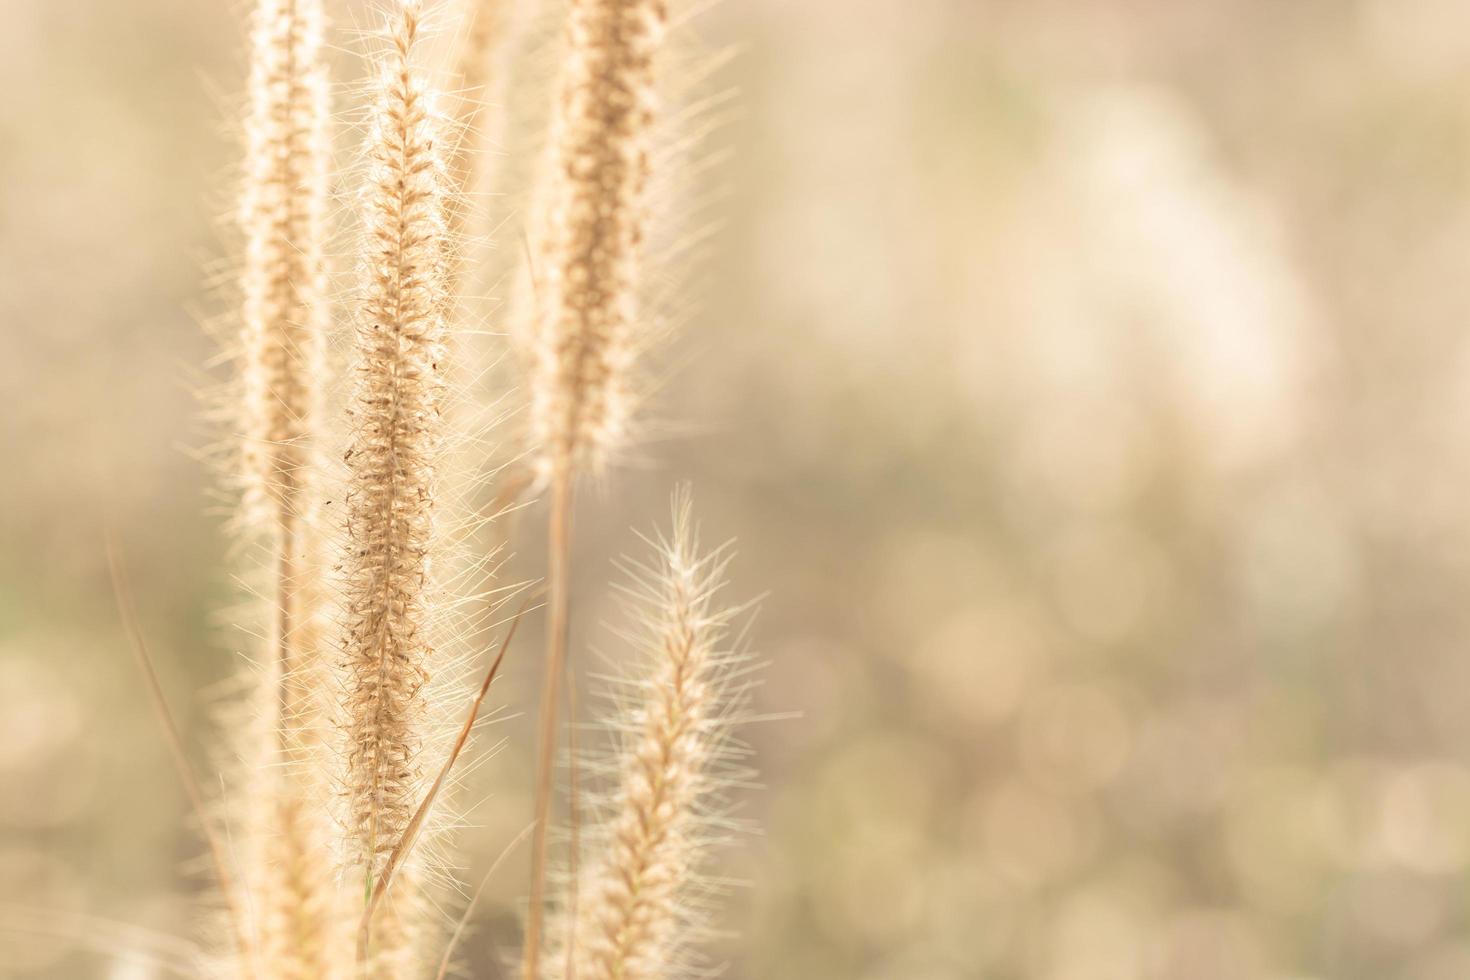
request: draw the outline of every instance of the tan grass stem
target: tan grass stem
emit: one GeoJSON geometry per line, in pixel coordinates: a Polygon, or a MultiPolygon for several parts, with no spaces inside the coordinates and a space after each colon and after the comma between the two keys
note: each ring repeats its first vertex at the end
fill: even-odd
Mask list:
{"type": "Polygon", "coordinates": [[[547,645],[539,713],[531,882],[523,963],[526,980],[537,978],[544,919],[545,892],[556,742],[556,723],[560,686],[565,667],[570,617],[570,587],[572,476],[567,467],[558,468],[552,483],[548,532],[548,596],[547,645]]]}
{"type": "Polygon", "coordinates": [[[183,740],[161,685],[134,607],[128,576],[116,544],[109,533],[106,542],[106,555],[116,606],[137,665],[147,684],[151,705],[163,731],[172,762],[206,841],[217,881],[237,947],[242,974],[248,980],[256,976],[257,972],[240,894],[224,842],[220,838],[209,818],[203,790],[185,750],[183,740]]]}

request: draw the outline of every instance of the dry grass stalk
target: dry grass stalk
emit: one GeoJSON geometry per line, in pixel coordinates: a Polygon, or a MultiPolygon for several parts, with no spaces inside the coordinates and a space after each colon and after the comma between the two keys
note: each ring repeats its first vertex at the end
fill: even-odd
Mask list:
{"type": "Polygon", "coordinates": [[[440,792],[444,787],[460,755],[467,744],[486,697],[503,661],[525,608],[524,604],[508,629],[499,651],[472,702],[466,718],[440,770],[389,856],[369,896],[358,930],[358,963],[365,963],[368,955],[372,923],[381,900],[388,892],[396,873],[412,851],[440,792]]]}
{"type": "Polygon", "coordinates": [[[723,647],[733,611],[718,602],[728,555],[724,548],[702,555],[692,521],[689,495],[683,491],[675,496],[672,535],[654,541],[655,559],[651,565],[628,564],[631,582],[622,589],[647,673],[630,681],[625,713],[613,726],[625,738],[613,765],[616,780],[605,824],[597,829],[603,842],[581,873],[579,904],[566,931],[568,980],[666,980],[692,967],[693,945],[702,932],[705,903],[697,893],[697,874],[711,842],[718,792],[730,777],[724,759],[732,716],[744,694],[731,684],[731,664],[742,658],[723,647]]]}
{"type": "Polygon", "coordinates": [[[151,706],[163,730],[173,765],[204,835],[219,889],[225,905],[229,928],[234,944],[238,974],[245,980],[253,980],[258,972],[251,935],[233,865],[226,846],[211,823],[203,789],[188,758],[181,735],[160,683],[133,605],[129,581],[116,545],[109,535],[106,554],[116,606],[136,662],[147,684],[151,706]]]}
{"type": "Polygon", "coordinates": [[[273,610],[263,719],[270,744],[247,749],[252,765],[249,889],[259,922],[254,930],[264,973],[289,980],[321,977],[330,974],[333,873],[325,838],[327,827],[318,762],[323,678],[321,618],[324,604],[314,519],[315,459],[328,310],[324,259],[329,166],[328,85],[322,52],[323,22],[320,0],[258,0],[254,13],[246,138],[246,171],[240,213],[246,240],[242,275],[244,335],[243,370],[246,438],[247,528],[264,536],[272,558],[270,597],[273,610]]]}
{"type": "Polygon", "coordinates": [[[523,970],[526,980],[537,980],[541,941],[557,713],[569,622],[570,529],[574,480],[579,467],[600,467],[626,434],[631,399],[629,372],[638,317],[639,261],[646,225],[644,196],[649,174],[650,140],[656,105],[654,61],[668,21],[663,0],[573,0],[568,19],[568,50],[552,125],[552,153],[547,223],[538,244],[540,280],[530,385],[532,442],[540,448],[536,468],[550,480],[548,647],[541,704],[530,905],[523,970]]]}
{"type": "MultiPolygon", "coordinates": [[[[368,146],[370,172],[366,192],[365,295],[355,328],[358,361],[349,466],[346,622],[348,830],[357,862],[364,866],[365,901],[373,901],[372,887],[409,825],[423,788],[422,748],[429,716],[422,689],[434,651],[430,648],[432,553],[435,528],[436,466],[440,454],[446,332],[444,169],[434,95],[413,60],[420,22],[420,4],[405,1],[394,16],[376,90],[368,146]]],[[[375,971],[397,977],[411,959],[416,930],[413,874],[404,873],[373,925],[375,971]]]]}

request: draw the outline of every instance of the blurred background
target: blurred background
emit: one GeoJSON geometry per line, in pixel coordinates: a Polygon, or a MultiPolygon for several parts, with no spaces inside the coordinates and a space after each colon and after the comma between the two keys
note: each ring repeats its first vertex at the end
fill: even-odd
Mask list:
{"type": "MultiPolygon", "coordinates": [[[[750,0],[719,4],[700,20],[707,41],[740,49],[721,79],[739,90],[740,115],[715,141],[731,151],[700,314],[676,342],[656,413],[679,428],[582,501],[578,634],[594,646],[609,560],[665,512],[672,483],[692,479],[707,538],[740,540],[732,595],[765,594],[752,645],[770,664],[755,709],[794,717],[749,728],[764,780],[743,810],[761,832],[725,856],[735,891],[718,954],[734,980],[1463,980],[1470,975],[1470,211],[1470,9],[1461,0],[910,0],[750,0]]],[[[224,121],[243,78],[242,5],[167,0],[74,4],[5,0],[0,47],[0,394],[0,976],[151,979],[127,948],[193,936],[200,847],[114,614],[100,543],[106,523],[119,528],[165,686],[201,767],[216,736],[210,695],[235,671],[243,642],[222,617],[235,597],[193,389],[215,349],[199,327],[233,147],[224,121]]],[[[499,686],[507,746],[477,771],[463,862],[472,882],[528,818],[535,641],[499,686]]],[[[514,942],[521,867],[498,877],[472,955],[514,942]]],[[[337,1],[342,78],[360,78],[352,34],[369,8],[337,1]]],[[[539,574],[535,557],[513,561],[514,576],[539,574]]],[[[517,547],[537,555],[533,518],[517,547]]]]}

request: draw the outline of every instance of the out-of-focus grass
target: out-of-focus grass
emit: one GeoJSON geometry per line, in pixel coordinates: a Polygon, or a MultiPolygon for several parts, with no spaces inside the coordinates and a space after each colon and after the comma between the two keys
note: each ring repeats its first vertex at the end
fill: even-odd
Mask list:
{"type": "MultiPolygon", "coordinates": [[[[764,831],[729,870],[754,882],[737,900],[732,977],[1086,980],[1450,980],[1470,973],[1463,882],[1470,856],[1470,437],[1463,324],[1470,322],[1470,32],[1454,2],[1052,2],[768,3],[717,8],[706,33],[745,48],[728,77],[743,93],[710,288],[657,412],[686,432],[610,483],[578,574],[595,591],[627,527],[659,516],[671,478],[693,478],[709,534],[741,537],[736,589],[771,593],[752,637],[771,662],[759,709],[802,715],[751,729],[768,787],[749,802],[764,831]]],[[[235,19],[224,7],[157,0],[79,10],[21,0],[0,43],[0,161],[5,479],[0,484],[0,889],[14,901],[188,932],[186,863],[197,849],[112,619],[98,542],[109,521],[125,539],[170,692],[193,736],[210,738],[200,689],[230,672],[230,633],[209,623],[230,592],[201,467],[179,448],[201,441],[187,379],[211,350],[192,320],[228,147],[205,78],[229,92],[239,71],[235,19]]],[[[525,821],[527,738],[510,722],[511,748],[480,772],[488,790],[466,850],[480,868],[525,821]]],[[[0,960],[22,977],[96,977],[103,968],[63,943],[4,934],[0,960]]],[[[528,706],[530,666],[497,691],[528,706]]]]}

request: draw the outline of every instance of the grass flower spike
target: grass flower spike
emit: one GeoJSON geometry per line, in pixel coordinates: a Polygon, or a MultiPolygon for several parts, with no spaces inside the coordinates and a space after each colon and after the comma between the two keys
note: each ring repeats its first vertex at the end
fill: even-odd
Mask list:
{"type": "MultiPolygon", "coordinates": [[[[108,553],[119,613],[209,851],[217,891],[212,934],[170,950],[166,970],[231,980],[444,980],[458,969],[481,980],[508,975],[494,931],[464,945],[492,873],[527,839],[531,870],[519,964],[522,980],[681,980],[705,970],[700,950],[717,894],[709,856],[734,827],[725,790],[747,776],[729,734],[749,693],[723,587],[728,550],[700,551],[687,492],[675,493],[673,527],[647,562],[621,565],[637,666],[616,685],[607,743],[586,769],[578,738],[568,738],[573,766],[560,798],[554,767],[571,624],[572,508],[580,481],[601,475],[629,441],[636,357],[661,330],[676,236],[650,218],[689,211],[653,205],[649,191],[654,175],[690,176],[682,161],[691,141],[670,141],[699,105],[660,121],[658,90],[677,103],[680,91],[660,82],[669,14],[665,0],[569,0],[538,14],[500,0],[455,0],[457,49],[425,39],[426,0],[381,0],[383,22],[353,117],[363,136],[349,208],[335,208],[329,64],[340,52],[327,36],[323,0],[252,0],[243,177],[234,209],[244,255],[229,269],[232,383],[221,413],[230,426],[230,490],[241,490],[234,567],[249,598],[235,620],[247,667],[220,720],[228,740],[216,773],[200,778],[153,664],[116,545],[108,553]],[[499,610],[530,583],[500,585],[501,550],[486,533],[532,489],[548,489],[545,655],[536,723],[533,819],[513,838],[457,910],[451,839],[471,824],[451,814],[485,703],[520,620],[544,593],[535,589],[511,618],[499,610]],[[470,248],[479,215],[465,205],[491,189],[481,109],[504,102],[495,130],[544,145],[494,174],[502,209],[526,227],[527,289],[495,330],[476,284],[505,271],[470,248]],[[329,257],[338,222],[351,225],[358,282],[339,300],[329,257]],[[490,437],[513,390],[527,394],[513,460],[501,460],[490,437]],[[502,336],[511,336],[529,376],[486,399],[502,336]],[[550,846],[561,798],[571,815],[567,843],[550,846]],[[513,84],[548,85],[546,98],[511,98],[513,84]],[[564,15],[560,61],[541,64],[564,15]],[[497,654],[483,664],[485,640],[506,625],[497,654]]],[[[522,822],[513,800],[488,823],[522,822]]]]}
{"type": "Polygon", "coordinates": [[[538,472],[550,481],[548,646],[541,703],[530,914],[523,971],[525,980],[536,980],[540,949],[559,692],[565,661],[570,615],[569,576],[573,484],[578,468],[601,466],[626,435],[631,402],[629,373],[636,344],[641,253],[646,232],[645,202],[656,101],[654,60],[666,31],[668,15],[663,0],[572,0],[567,29],[568,48],[552,123],[546,226],[540,233],[538,265],[542,277],[531,346],[530,425],[538,472]]]}
{"type": "Polygon", "coordinates": [[[330,150],[326,131],[329,115],[327,82],[322,55],[322,15],[319,0],[260,0],[254,14],[246,139],[247,164],[239,217],[247,240],[242,281],[244,297],[245,475],[255,506],[269,508],[271,516],[259,518],[286,533],[299,513],[303,479],[319,418],[325,330],[328,320],[324,255],[330,150]]]}
{"type": "Polygon", "coordinates": [[[622,715],[613,725],[624,741],[611,770],[616,773],[599,850],[583,868],[574,922],[568,928],[566,961],[577,980],[667,980],[698,967],[696,944],[705,929],[706,896],[701,893],[698,873],[716,836],[715,827],[729,822],[721,815],[720,791],[734,776],[727,759],[732,715],[740,709],[745,690],[732,682],[732,666],[745,658],[727,645],[727,629],[736,611],[720,603],[727,550],[701,554],[686,492],[675,496],[672,535],[656,540],[653,564],[628,564],[631,582],[623,588],[644,672],[629,681],[622,715]]]}
{"type": "MultiPolygon", "coordinates": [[[[369,172],[365,194],[364,296],[356,323],[357,362],[349,466],[345,652],[347,675],[347,784],[351,846],[364,870],[367,893],[405,830],[419,801],[423,784],[422,751],[428,714],[422,690],[435,654],[430,648],[436,484],[446,357],[445,179],[434,96],[413,60],[420,21],[419,4],[408,1],[396,11],[376,90],[368,144],[369,172]]],[[[396,975],[412,944],[412,875],[404,873],[377,929],[375,953],[386,975],[396,975]]]]}
{"type": "Polygon", "coordinates": [[[330,976],[336,948],[331,939],[334,887],[325,786],[320,764],[325,666],[322,625],[324,604],[317,520],[317,460],[328,311],[324,257],[330,157],[328,87],[323,51],[323,18],[319,0],[259,0],[254,11],[246,137],[246,162],[240,216],[246,246],[242,273],[244,339],[241,360],[244,400],[245,530],[268,550],[270,619],[259,725],[243,748],[249,763],[245,793],[249,812],[245,883],[257,921],[249,932],[256,947],[243,954],[267,976],[295,980],[330,976]]]}
{"type": "Polygon", "coordinates": [[[569,48],[551,134],[553,150],[549,210],[538,262],[541,291],[531,386],[533,443],[540,448],[539,466],[546,472],[587,464],[599,466],[626,436],[631,403],[629,370],[636,345],[640,260],[647,222],[645,200],[656,106],[655,59],[667,27],[667,6],[660,0],[573,0],[568,27],[569,48]]]}

